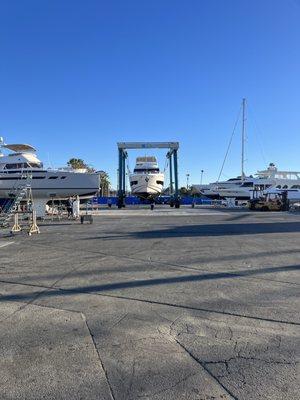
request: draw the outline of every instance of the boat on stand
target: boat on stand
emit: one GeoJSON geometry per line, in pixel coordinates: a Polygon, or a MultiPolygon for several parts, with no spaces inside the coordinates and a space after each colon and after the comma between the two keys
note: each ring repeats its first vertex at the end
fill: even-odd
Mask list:
{"type": "Polygon", "coordinates": [[[51,200],[63,200],[75,196],[87,198],[92,197],[99,191],[100,185],[100,174],[96,172],[79,171],[68,168],[53,169],[49,169],[44,168],[42,161],[37,157],[36,150],[33,146],[26,144],[5,144],[2,138],[0,138],[0,203],[12,197],[16,191],[26,185],[30,186],[34,200],[34,205],[37,217],[43,217],[45,214],[46,204],[51,200]]]}

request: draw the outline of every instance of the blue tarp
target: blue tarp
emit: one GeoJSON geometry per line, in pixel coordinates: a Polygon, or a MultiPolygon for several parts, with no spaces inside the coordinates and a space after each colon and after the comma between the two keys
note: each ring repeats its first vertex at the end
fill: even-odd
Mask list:
{"type": "MultiPolygon", "coordinates": [[[[207,199],[189,196],[187,197],[182,197],[180,200],[180,204],[185,205],[191,205],[193,202],[198,205],[205,204],[211,204],[211,200],[207,199]]],[[[109,204],[116,205],[117,203],[118,198],[116,197],[94,197],[93,202],[94,204],[105,205],[109,204]]],[[[133,196],[127,196],[125,199],[125,204],[128,205],[134,205],[149,204],[149,201],[145,200],[142,200],[137,197],[133,196]]],[[[168,204],[170,200],[170,196],[161,196],[156,199],[156,203],[159,204],[168,204]]]]}

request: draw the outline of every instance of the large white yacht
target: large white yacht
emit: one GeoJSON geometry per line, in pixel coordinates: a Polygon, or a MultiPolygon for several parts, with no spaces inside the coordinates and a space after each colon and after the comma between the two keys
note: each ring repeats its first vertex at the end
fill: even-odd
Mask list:
{"type": "Polygon", "coordinates": [[[133,173],[130,174],[129,177],[131,189],[132,194],[137,196],[141,198],[152,198],[156,197],[161,194],[163,188],[164,182],[164,173],[160,172],[158,164],[156,158],[152,156],[151,157],[137,157],[135,167],[133,173]]]}
{"type": "Polygon", "coordinates": [[[195,193],[199,193],[208,198],[213,199],[219,199],[223,197],[220,193],[221,190],[228,190],[233,189],[233,190],[241,185],[244,181],[241,177],[237,177],[235,178],[231,178],[226,181],[219,181],[208,184],[199,184],[201,185],[196,184],[192,185],[192,192],[195,193]]]}
{"type": "Polygon", "coordinates": [[[247,200],[267,190],[279,190],[277,191],[288,190],[291,197],[298,197],[298,192],[300,188],[300,172],[294,171],[284,171],[278,170],[274,163],[270,163],[267,169],[259,171],[253,176],[232,178],[226,181],[215,182],[207,185],[193,185],[193,189],[195,193],[199,193],[211,199],[220,199],[233,198],[237,200],[247,200]]]}
{"type": "Polygon", "coordinates": [[[34,201],[38,216],[44,214],[45,206],[50,199],[63,199],[77,195],[87,197],[91,197],[99,190],[100,184],[100,177],[98,173],[78,172],[69,168],[63,169],[45,169],[42,162],[38,158],[36,154],[36,149],[30,145],[24,144],[4,144],[3,139],[0,137],[0,199],[6,199],[11,197],[12,193],[28,182],[32,190],[34,201]],[[8,150],[11,151],[8,155],[3,152],[8,150]]]}
{"type": "MultiPolygon", "coordinates": [[[[270,163],[267,169],[257,172],[254,177],[251,175],[247,177],[244,171],[245,156],[245,136],[246,108],[246,100],[243,98],[242,105],[242,124],[241,171],[241,175],[236,178],[233,178],[226,181],[219,181],[205,185],[194,185],[192,186],[194,193],[199,193],[211,199],[225,199],[248,200],[254,196],[257,196],[267,190],[288,190],[288,198],[294,198],[298,196],[298,192],[300,188],[300,172],[294,171],[282,171],[278,170],[274,163],[270,163]]],[[[231,143],[232,139],[232,135],[230,140],[219,176],[221,176],[231,143]]]]}
{"type": "Polygon", "coordinates": [[[241,184],[234,187],[219,189],[218,194],[223,198],[234,198],[238,200],[247,200],[260,193],[262,193],[267,190],[286,190],[292,193],[289,195],[293,196],[298,195],[297,192],[300,188],[300,172],[296,171],[282,171],[278,170],[274,163],[270,163],[268,168],[257,172],[254,178],[245,178],[241,184]]]}

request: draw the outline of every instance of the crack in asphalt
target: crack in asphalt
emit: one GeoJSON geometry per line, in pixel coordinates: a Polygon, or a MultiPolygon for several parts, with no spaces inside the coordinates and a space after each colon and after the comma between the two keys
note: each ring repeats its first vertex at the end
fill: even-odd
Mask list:
{"type": "Polygon", "coordinates": [[[230,395],[233,400],[240,400],[223,384],[217,376],[216,376],[207,368],[205,363],[204,363],[196,357],[182,344],[175,338],[174,339],[174,340],[190,357],[195,361],[212,377],[222,388],[228,395],[230,395]]]}
{"type": "MultiPolygon", "coordinates": [[[[190,378],[197,375],[199,373],[191,373],[193,374],[189,374],[185,377],[179,380],[175,383],[174,384],[167,387],[158,391],[151,393],[151,397],[159,395],[177,387],[179,385],[185,382],[190,378]]],[[[144,398],[149,399],[149,394],[144,394],[142,395],[138,395],[137,398],[142,399],[144,398]]]]}
{"type": "MultiPolygon", "coordinates": [[[[234,313],[227,311],[220,311],[216,310],[190,306],[165,302],[161,302],[153,300],[141,299],[136,298],[118,295],[114,295],[99,293],[89,293],[91,294],[99,296],[116,298],[125,300],[141,302],[155,305],[159,305],[177,308],[183,309],[187,309],[196,311],[226,315],[234,317],[252,319],[261,321],[266,322],[284,324],[300,326],[300,323],[292,321],[276,320],[277,319],[259,317],[234,313]]],[[[72,290],[70,289],[60,289],[63,290],[72,290]]]]}
{"type": "Polygon", "coordinates": [[[230,358],[225,360],[211,361],[203,361],[206,365],[210,365],[223,363],[226,365],[232,361],[234,360],[238,360],[240,359],[248,361],[257,361],[269,364],[287,365],[291,365],[295,366],[300,363],[296,361],[293,362],[285,361],[267,360],[255,357],[251,357],[241,356],[237,355],[239,356],[231,357],[230,358]]]}
{"type": "Polygon", "coordinates": [[[109,390],[110,394],[112,400],[116,400],[112,386],[109,378],[108,373],[101,358],[100,354],[95,341],[94,336],[89,326],[86,318],[84,314],[85,313],[81,313],[83,319],[90,335],[92,342],[97,354],[101,367],[104,373],[109,390]]]}

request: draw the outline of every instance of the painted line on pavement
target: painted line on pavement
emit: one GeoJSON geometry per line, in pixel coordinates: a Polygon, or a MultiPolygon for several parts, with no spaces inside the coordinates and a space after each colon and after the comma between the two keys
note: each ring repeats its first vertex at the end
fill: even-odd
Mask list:
{"type": "Polygon", "coordinates": [[[11,242],[3,243],[1,244],[0,242],[0,248],[2,248],[12,244],[16,242],[13,241],[11,242]]]}

